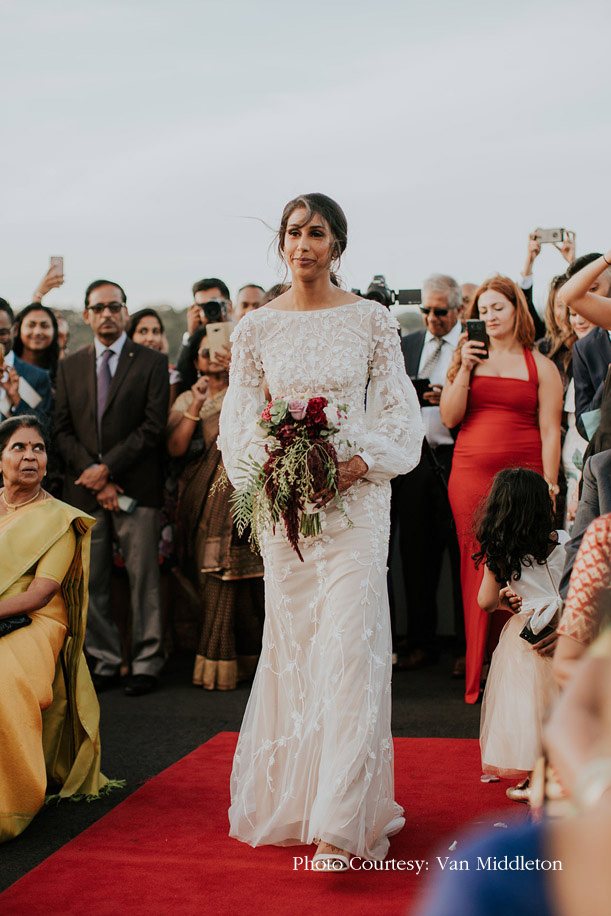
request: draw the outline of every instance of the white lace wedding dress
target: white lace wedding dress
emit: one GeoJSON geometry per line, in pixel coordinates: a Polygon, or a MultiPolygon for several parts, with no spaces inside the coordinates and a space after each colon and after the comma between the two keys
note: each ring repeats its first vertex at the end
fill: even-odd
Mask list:
{"type": "Polygon", "coordinates": [[[393,754],[390,726],[391,688],[391,642],[386,570],[389,528],[390,478],[410,471],[419,461],[423,431],[417,397],[404,369],[397,324],[384,307],[367,300],[319,311],[293,312],[264,307],[242,319],[234,331],[230,383],[221,414],[219,443],[227,472],[234,484],[242,477],[239,461],[261,448],[261,439],[253,441],[254,421],[264,402],[261,385],[264,376],[273,397],[305,392],[350,405],[349,418],[336,443],[340,461],[360,452],[370,469],[344,496],[351,525],[334,505],[321,513],[322,533],[318,537],[301,539],[302,563],[278,527],[263,538],[262,550],[265,567],[266,614],[262,652],[238,741],[231,780],[230,835],[249,844],[308,844],[316,837],[364,858],[381,859],[388,853],[389,837],[404,825],[403,810],[394,800],[393,754]]]}

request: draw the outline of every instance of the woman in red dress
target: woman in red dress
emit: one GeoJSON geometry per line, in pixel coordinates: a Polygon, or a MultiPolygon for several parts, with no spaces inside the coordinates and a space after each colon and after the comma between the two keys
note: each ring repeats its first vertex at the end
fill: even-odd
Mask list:
{"type": "Polygon", "coordinates": [[[552,361],[533,349],[534,327],[523,293],[510,279],[497,276],[483,283],[475,294],[467,318],[484,320],[489,338],[489,358],[482,358],[486,345],[462,338],[454,355],[440,402],[442,420],[449,429],[461,424],[455,448],[449,484],[449,498],[456,525],[461,555],[461,574],[467,647],[466,660],[466,703],[476,703],[479,697],[481,673],[489,630],[489,652],[493,649],[507,616],[502,610],[488,616],[476,602],[484,568],[476,571],[472,556],[478,550],[473,531],[474,516],[487,494],[493,478],[498,471],[510,467],[527,467],[544,475],[554,499],[558,491],[557,480],[560,457],[560,431],[563,391],[559,373],[552,361]]]}

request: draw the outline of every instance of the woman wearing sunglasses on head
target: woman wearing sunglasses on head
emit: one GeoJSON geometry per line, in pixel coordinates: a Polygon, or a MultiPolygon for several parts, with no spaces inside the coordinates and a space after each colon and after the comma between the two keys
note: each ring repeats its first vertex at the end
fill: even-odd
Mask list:
{"type": "Polygon", "coordinates": [[[240,538],[233,524],[229,500],[234,489],[230,486],[213,487],[223,472],[221,454],[216,445],[220,413],[229,383],[229,371],[211,360],[205,327],[201,327],[190,338],[190,357],[199,377],[190,390],[182,393],[172,405],[167,424],[167,446],[170,457],[183,457],[185,463],[180,478],[176,546],[180,568],[196,589],[200,600],[202,615],[200,632],[192,682],[207,689],[232,690],[237,686],[238,680],[252,677],[260,651],[264,612],[263,567],[260,557],[250,549],[247,534],[240,538]]]}
{"type": "Polygon", "coordinates": [[[472,558],[477,549],[474,533],[474,516],[487,494],[495,473],[506,468],[527,467],[545,476],[553,500],[558,493],[558,474],[560,459],[560,430],[563,395],[562,383],[556,365],[534,349],[534,326],[522,291],[509,279],[498,275],[480,285],[466,318],[484,320],[488,345],[463,336],[453,356],[440,404],[442,420],[449,429],[461,424],[455,447],[449,485],[449,494],[461,552],[461,574],[467,648],[466,661],[466,703],[476,703],[480,693],[480,680],[487,644],[489,654],[493,649],[508,615],[498,611],[489,616],[478,606],[477,597],[483,573],[476,569],[472,558]]]}

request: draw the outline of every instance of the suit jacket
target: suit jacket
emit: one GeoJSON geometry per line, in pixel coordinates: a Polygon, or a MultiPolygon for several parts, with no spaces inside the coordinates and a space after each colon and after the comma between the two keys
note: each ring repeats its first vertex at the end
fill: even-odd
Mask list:
{"type": "Polygon", "coordinates": [[[66,464],[64,487],[64,500],[90,513],[99,507],[96,497],[84,487],[75,485],[74,481],[89,466],[100,461],[108,466],[113,481],[142,506],[158,507],[161,503],[163,477],[162,466],[169,397],[168,359],[160,353],[136,344],[128,338],[124,344],[110,388],[102,420],[101,443],[98,440],[96,358],[93,344],[80,349],[59,363],[55,414],[55,443],[66,464]]]}
{"type": "MultiPolygon", "coordinates": [[[[28,382],[41,398],[40,403],[34,408],[30,407],[22,398],[9,416],[36,414],[45,425],[50,426],[52,413],[52,391],[49,373],[45,370],[32,365],[22,360],[14,353],[14,368],[18,375],[28,382]]],[[[0,412],[0,421],[7,418],[0,412]]]]}
{"type": "Polygon", "coordinates": [[[583,473],[583,486],[570,541],[565,545],[566,557],[560,588],[561,597],[566,600],[570,578],[576,556],[587,528],[592,521],[600,516],[611,512],[611,450],[606,450],[592,456],[585,462],[583,473]]]}
{"type": "Polygon", "coordinates": [[[597,327],[592,330],[583,338],[575,343],[573,349],[573,374],[575,385],[575,394],[576,416],[580,433],[585,434],[579,421],[583,413],[600,407],[605,377],[611,361],[611,342],[607,331],[597,327]]]}
{"type": "Polygon", "coordinates": [[[411,377],[417,377],[418,370],[426,335],[426,330],[422,329],[413,332],[402,338],[401,345],[407,373],[411,377]]]}

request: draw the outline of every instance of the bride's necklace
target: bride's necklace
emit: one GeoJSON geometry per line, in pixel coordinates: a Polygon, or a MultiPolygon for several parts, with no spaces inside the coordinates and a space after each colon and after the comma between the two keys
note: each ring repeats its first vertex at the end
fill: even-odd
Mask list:
{"type": "Polygon", "coordinates": [[[39,488],[35,495],[29,499],[22,503],[13,505],[8,502],[6,498],[4,487],[0,495],[3,502],[7,509],[14,511],[35,501],[40,495],[42,491],[42,487],[39,488]]]}

